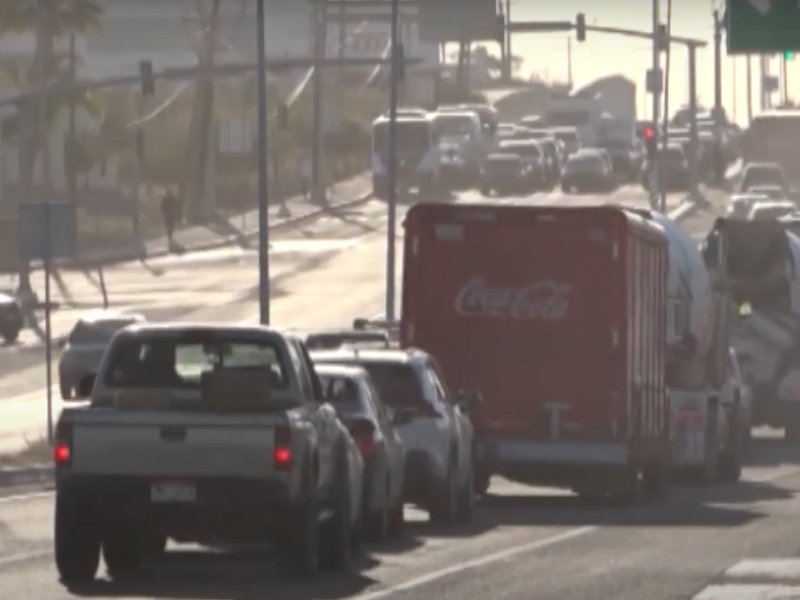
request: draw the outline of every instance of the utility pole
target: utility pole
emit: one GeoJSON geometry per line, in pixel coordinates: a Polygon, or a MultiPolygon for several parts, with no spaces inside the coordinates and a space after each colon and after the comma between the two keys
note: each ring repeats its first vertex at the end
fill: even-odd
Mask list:
{"type": "Polygon", "coordinates": [[[313,95],[313,122],[312,159],[312,201],[322,204],[327,200],[324,177],[324,157],[322,149],[324,134],[323,112],[324,90],[324,68],[323,63],[326,57],[327,49],[327,0],[315,3],[314,8],[315,15],[314,48],[313,95]]]}
{"type": "Polygon", "coordinates": [[[257,86],[258,146],[258,176],[259,254],[259,303],[260,323],[267,326],[270,322],[270,294],[271,290],[270,281],[269,248],[269,223],[268,168],[267,164],[268,142],[267,87],[265,25],[265,0],[257,0],[257,86]]]}
{"type": "MultiPolygon", "coordinates": [[[[664,79],[661,75],[660,62],[661,42],[659,34],[660,26],[660,0],[652,0],[652,72],[657,79],[652,91],[652,120],[654,131],[658,132],[660,109],[660,92],[664,79]]],[[[649,193],[653,209],[661,208],[655,205],[656,199],[661,200],[660,165],[657,149],[655,154],[650,162],[649,193]]]]}
{"type": "Polygon", "coordinates": [[[715,127],[714,142],[714,169],[715,181],[717,185],[722,185],[724,178],[724,162],[722,154],[722,142],[721,138],[723,102],[722,99],[722,31],[723,25],[719,10],[714,10],[713,15],[714,37],[714,75],[715,79],[714,84],[714,123],[715,127]]]}
{"type": "Polygon", "coordinates": [[[573,61],[572,44],[572,40],[571,36],[567,36],[567,62],[568,82],[570,89],[572,89],[573,83],[573,61]]]}
{"type": "MultiPolygon", "coordinates": [[[[76,114],[77,104],[76,93],[74,90],[70,96],[69,109],[69,121],[68,140],[66,145],[68,153],[68,159],[64,161],[66,169],[68,192],[70,207],[73,217],[73,224],[76,230],[74,233],[77,237],[77,174],[75,160],[75,153],[77,144],[76,135],[76,114]]],[[[73,86],[77,80],[77,61],[76,36],[73,30],[69,35],[69,65],[70,82],[73,86]]]]}
{"type": "Polygon", "coordinates": [[[780,77],[782,89],[781,92],[781,101],[783,105],[787,105],[789,103],[788,82],[788,62],[785,52],[781,58],[781,70],[780,77]]]}
{"type": "MultiPolygon", "coordinates": [[[[654,74],[660,74],[660,42],[659,37],[660,15],[660,0],[652,0],[653,33],[652,62],[652,70],[654,74]]],[[[656,86],[652,94],[652,123],[657,127],[659,122],[660,110],[660,89],[663,82],[658,82],[658,86],[656,86]]]]}
{"type": "Polygon", "coordinates": [[[737,121],[738,111],[738,103],[737,99],[738,85],[737,79],[738,73],[738,66],[737,57],[733,56],[731,61],[732,81],[732,115],[733,121],[737,121]]]}
{"type": "Polygon", "coordinates": [[[748,126],[752,122],[753,114],[752,82],[752,56],[748,54],[746,57],[746,100],[747,120],[748,126]]]}
{"type": "MultiPolygon", "coordinates": [[[[510,82],[512,74],[511,70],[513,56],[512,51],[512,36],[507,26],[506,29],[504,39],[505,42],[503,68],[503,77],[506,82],[510,82]]],[[[505,0],[505,19],[507,25],[511,20],[511,0],[505,0]]]]}
{"type": "Polygon", "coordinates": [[[388,185],[387,212],[386,296],[385,315],[387,322],[391,323],[395,320],[396,256],[397,180],[397,121],[399,74],[398,30],[399,12],[399,5],[398,0],[392,0],[391,13],[391,33],[390,37],[391,49],[390,95],[388,139],[388,150],[387,181],[388,185]]]}

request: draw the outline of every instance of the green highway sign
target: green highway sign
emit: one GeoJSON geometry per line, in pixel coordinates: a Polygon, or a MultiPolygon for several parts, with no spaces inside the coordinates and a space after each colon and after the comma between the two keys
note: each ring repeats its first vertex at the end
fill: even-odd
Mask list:
{"type": "Polygon", "coordinates": [[[800,3],[796,0],[726,0],[726,21],[728,54],[780,53],[790,51],[800,51],[800,3]]]}

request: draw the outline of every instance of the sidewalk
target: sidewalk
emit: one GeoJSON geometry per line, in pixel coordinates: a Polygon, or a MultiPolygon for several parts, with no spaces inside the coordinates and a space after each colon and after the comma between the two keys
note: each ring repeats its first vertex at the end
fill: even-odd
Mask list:
{"type": "MultiPolygon", "coordinates": [[[[258,211],[254,210],[218,222],[200,226],[194,225],[177,229],[174,238],[177,245],[187,251],[208,250],[236,243],[245,243],[249,239],[257,235],[258,211]]],[[[80,248],[78,256],[58,263],[62,266],[85,266],[98,263],[104,264],[162,256],[169,253],[168,241],[165,236],[138,243],[98,248],[80,248]]],[[[352,178],[332,185],[328,189],[329,206],[337,207],[364,202],[372,196],[372,182],[369,173],[363,173],[352,178]]],[[[269,213],[270,228],[279,226],[323,212],[328,207],[313,203],[301,196],[295,196],[285,201],[289,214],[281,214],[280,205],[270,206],[269,213]]]]}

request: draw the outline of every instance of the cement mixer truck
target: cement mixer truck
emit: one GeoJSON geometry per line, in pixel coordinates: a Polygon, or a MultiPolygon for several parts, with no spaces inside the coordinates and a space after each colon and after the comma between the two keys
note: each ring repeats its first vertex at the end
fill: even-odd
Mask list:
{"type": "Polygon", "coordinates": [[[663,230],[669,244],[669,262],[667,287],[666,378],[669,391],[671,416],[670,439],[673,472],[681,478],[689,478],[708,482],[716,480],[733,481],[739,478],[741,470],[741,451],[743,444],[739,399],[728,384],[729,336],[728,314],[729,298],[725,283],[726,245],[721,243],[718,254],[705,256],[694,240],[667,216],[654,211],[636,210],[663,230]]]}
{"type": "Polygon", "coordinates": [[[749,221],[730,219],[719,219],[704,245],[704,254],[711,263],[718,262],[719,245],[727,246],[726,257],[722,265],[727,273],[730,296],[729,305],[731,317],[731,344],[737,351],[745,378],[752,383],[754,391],[753,424],[785,428],[785,439],[794,442],[800,441],[800,237],[786,229],[790,224],[773,221],[749,221]]]}

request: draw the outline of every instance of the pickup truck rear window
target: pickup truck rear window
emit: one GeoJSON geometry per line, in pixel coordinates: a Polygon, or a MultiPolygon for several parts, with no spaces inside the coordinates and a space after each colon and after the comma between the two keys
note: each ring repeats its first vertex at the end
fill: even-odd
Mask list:
{"type": "Polygon", "coordinates": [[[108,388],[134,388],[149,387],[168,388],[199,387],[202,373],[216,368],[235,367],[262,367],[269,366],[272,372],[272,389],[285,389],[288,385],[284,360],[278,349],[271,342],[210,339],[206,343],[194,339],[190,342],[160,337],[151,339],[137,337],[121,340],[113,346],[103,381],[108,388]]]}
{"type": "Polygon", "coordinates": [[[69,335],[68,339],[68,343],[74,346],[89,345],[108,345],[116,332],[133,323],[133,319],[126,320],[104,320],[88,323],[83,321],[79,321],[69,335]]]}

